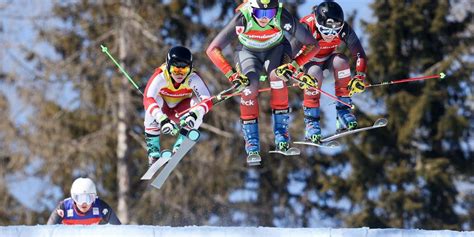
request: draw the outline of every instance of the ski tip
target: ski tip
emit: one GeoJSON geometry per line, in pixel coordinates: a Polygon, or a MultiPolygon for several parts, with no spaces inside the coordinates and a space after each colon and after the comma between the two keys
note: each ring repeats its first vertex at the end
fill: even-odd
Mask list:
{"type": "Polygon", "coordinates": [[[444,79],[446,76],[447,75],[443,72],[442,72],[438,75],[440,75],[440,79],[444,79]]]}
{"type": "Polygon", "coordinates": [[[388,120],[385,118],[380,118],[375,121],[373,126],[386,126],[388,124],[388,120]]]}

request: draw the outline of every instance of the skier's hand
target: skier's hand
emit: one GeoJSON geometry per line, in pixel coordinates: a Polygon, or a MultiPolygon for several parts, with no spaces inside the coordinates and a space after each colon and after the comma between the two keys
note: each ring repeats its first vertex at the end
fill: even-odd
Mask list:
{"type": "Polygon", "coordinates": [[[302,81],[297,85],[302,89],[317,89],[319,88],[318,83],[318,81],[311,75],[303,73],[302,73],[296,78],[300,81],[302,81]]]}
{"type": "Polygon", "coordinates": [[[349,95],[350,96],[354,95],[356,93],[361,93],[365,90],[365,86],[364,82],[363,82],[366,76],[365,77],[365,73],[359,72],[357,72],[357,73],[354,77],[349,83],[348,85],[349,95]]]}
{"type": "Polygon", "coordinates": [[[182,116],[181,115],[180,122],[180,127],[185,127],[191,129],[193,129],[196,123],[197,117],[198,119],[199,112],[195,110],[192,110],[190,111],[182,116]]]}
{"type": "Polygon", "coordinates": [[[242,89],[250,85],[250,82],[248,78],[244,75],[238,72],[235,72],[233,71],[228,78],[230,82],[236,86],[237,88],[242,89]]]}
{"type": "Polygon", "coordinates": [[[168,118],[166,115],[162,115],[159,120],[160,125],[162,134],[171,134],[169,135],[175,136],[178,132],[179,129],[176,123],[168,118]]]}
{"type": "Polygon", "coordinates": [[[276,73],[277,76],[285,81],[287,81],[299,71],[300,67],[296,62],[297,61],[293,61],[290,63],[284,64],[278,67],[277,66],[276,73]]]}

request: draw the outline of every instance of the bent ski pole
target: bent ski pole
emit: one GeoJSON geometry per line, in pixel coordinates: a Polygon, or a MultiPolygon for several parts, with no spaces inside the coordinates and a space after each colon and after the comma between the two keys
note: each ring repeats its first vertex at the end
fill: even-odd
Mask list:
{"type": "Polygon", "coordinates": [[[140,90],[138,86],[132,79],[128,74],[122,67],[114,58],[108,51],[108,49],[106,46],[102,45],[101,46],[102,52],[106,54],[115,64],[125,76],[134,87],[139,91],[142,96],[144,95],[142,91],[140,90]]]}
{"type": "MultiPolygon", "coordinates": [[[[210,100],[213,100],[213,105],[217,104],[235,96],[239,96],[243,93],[241,92],[240,92],[229,94],[225,94],[229,92],[234,88],[232,87],[219,93],[218,95],[207,98],[206,99],[191,107],[177,114],[179,117],[190,111],[190,110],[207,102],[210,100]]],[[[266,88],[263,88],[258,90],[258,92],[266,92],[271,90],[270,86],[266,88]]],[[[287,86],[290,87],[294,87],[298,85],[299,84],[295,83],[294,84],[287,86]]]]}
{"type": "Polygon", "coordinates": [[[193,106],[182,111],[178,113],[178,111],[175,116],[179,118],[180,117],[185,114],[191,110],[208,102],[211,101],[213,105],[217,104],[230,98],[225,95],[224,94],[228,93],[233,90],[234,90],[239,87],[237,85],[233,85],[233,86],[220,92],[218,95],[212,96],[201,101],[193,106]]]}
{"type": "Polygon", "coordinates": [[[339,99],[335,96],[328,93],[322,90],[317,87],[309,85],[306,83],[300,80],[296,77],[292,75],[291,78],[292,79],[301,83],[303,83],[309,86],[310,88],[315,90],[340,103],[352,109],[356,108],[355,107],[354,105],[351,105],[339,99]]]}
{"type": "Polygon", "coordinates": [[[395,84],[404,83],[414,81],[419,81],[423,80],[439,78],[441,79],[445,78],[446,74],[442,72],[441,73],[433,75],[427,76],[410,78],[404,79],[396,80],[385,82],[374,84],[366,84],[365,86],[366,88],[382,86],[390,85],[395,84]]]}

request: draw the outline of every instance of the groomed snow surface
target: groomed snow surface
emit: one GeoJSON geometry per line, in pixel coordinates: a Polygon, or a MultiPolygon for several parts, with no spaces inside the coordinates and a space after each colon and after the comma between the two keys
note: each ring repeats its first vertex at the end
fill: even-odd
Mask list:
{"type": "Polygon", "coordinates": [[[10,226],[0,227],[0,237],[65,237],[109,237],[177,237],[469,237],[474,237],[474,232],[465,232],[442,230],[444,231],[418,230],[387,229],[353,228],[340,229],[326,228],[284,228],[256,227],[198,227],[194,226],[190,227],[165,227],[147,226],[129,225],[115,226],[111,225],[81,226],[66,226],[60,225],[50,226],[39,225],[35,226],[10,226]]]}

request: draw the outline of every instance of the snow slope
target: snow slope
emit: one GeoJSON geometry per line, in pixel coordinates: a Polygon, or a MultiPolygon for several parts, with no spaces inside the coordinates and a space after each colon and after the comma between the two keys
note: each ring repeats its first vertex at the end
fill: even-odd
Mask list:
{"type": "Polygon", "coordinates": [[[317,237],[377,237],[381,236],[386,237],[474,237],[474,232],[442,231],[414,230],[389,229],[350,228],[344,229],[322,228],[284,228],[254,227],[183,227],[165,227],[147,226],[129,225],[115,226],[111,225],[89,226],[65,226],[61,225],[49,226],[12,226],[0,227],[0,237],[61,237],[65,236],[70,237],[104,237],[108,236],[119,237],[133,237],[137,236],[144,237],[317,237]]]}

